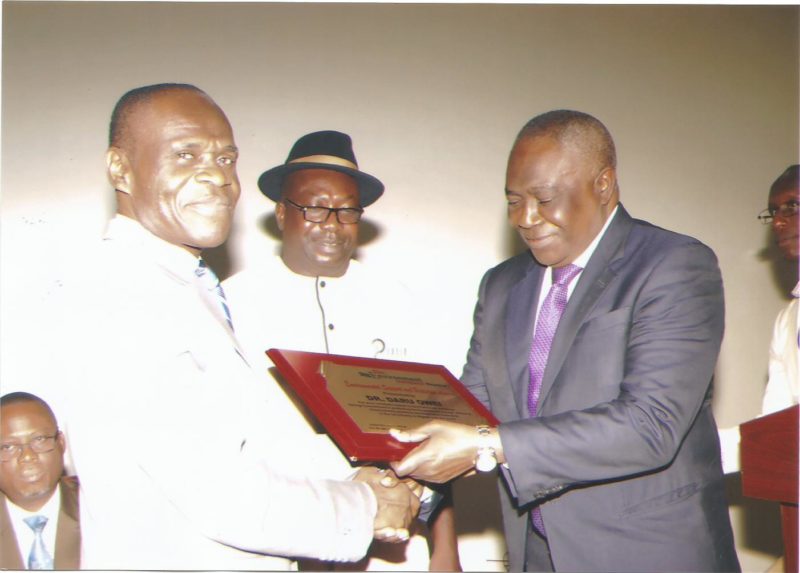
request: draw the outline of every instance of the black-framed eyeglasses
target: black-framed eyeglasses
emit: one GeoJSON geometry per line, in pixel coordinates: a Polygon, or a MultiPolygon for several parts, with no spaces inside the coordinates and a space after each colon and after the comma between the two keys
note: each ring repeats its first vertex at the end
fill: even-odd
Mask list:
{"type": "Polygon", "coordinates": [[[19,443],[4,443],[0,444],[0,461],[9,461],[14,459],[19,456],[25,446],[28,446],[34,453],[46,453],[55,449],[56,438],[60,435],[60,430],[52,435],[44,435],[36,436],[27,442],[19,443]]]}
{"type": "Polygon", "coordinates": [[[363,212],[362,208],[345,207],[339,208],[332,208],[321,206],[306,206],[300,205],[288,199],[283,200],[303,213],[304,220],[314,223],[325,223],[329,218],[331,213],[335,213],[337,221],[341,224],[354,224],[359,222],[363,212]]]}
{"type": "Polygon", "coordinates": [[[776,208],[771,207],[762,211],[757,217],[765,225],[772,223],[775,217],[780,217],[784,219],[788,219],[797,215],[798,211],[798,201],[793,199],[786,202],[780,205],[776,208]]]}

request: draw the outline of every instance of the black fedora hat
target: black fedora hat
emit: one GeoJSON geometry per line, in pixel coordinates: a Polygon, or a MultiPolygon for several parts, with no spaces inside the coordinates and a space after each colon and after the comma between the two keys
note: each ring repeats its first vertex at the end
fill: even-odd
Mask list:
{"type": "Polygon", "coordinates": [[[328,169],[348,174],[357,181],[359,191],[360,205],[364,207],[376,201],[384,192],[384,185],[376,178],[359,170],[352,147],[352,140],[347,134],[331,130],[314,132],[303,136],[295,142],[285,163],[263,172],[258,180],[258,187],[264,195],[276,202],[281,201],[281,189],[284,177],[291,172],[306,169],[328,169]]]}

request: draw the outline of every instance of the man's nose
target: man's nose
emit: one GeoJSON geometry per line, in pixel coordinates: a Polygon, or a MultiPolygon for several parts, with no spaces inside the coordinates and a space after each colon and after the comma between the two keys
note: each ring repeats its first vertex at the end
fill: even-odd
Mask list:
{"type": "Polygon", "coordinates": [[[789,223],[789,219],[781,215],[776,212],[772,220],[772,228],[776,231],[785,227],[789,223]]]}
{"type": "Polygon", "coordinates": [[[196,176],[198,181],[212,184],[219,187],[226,185],[230,182],[230,179],[226,169],[214,161],[208,161],[203,163],[196,176]]]}
{"type": "Polygon", "coordinates": [[[30,461],[38,458],[38,454],[33,450],[30,443],[20,445],[20,451],[18,455],[18,461],[30,461]]]}
{"type": "Polygon", "coordinates": [[[338,220],[337,214],[333,211],[329,211],[326,219],[321,225],[326,228],[331,227],[340,227],[341,225],[338,220]]]}
{"type": "Polygon", "coordinates": [[[525,228],[531,227],[540,221],[541,219],[538,209],[538,205],[536,200],[524,201],[524,205],[521,208],[516,210],[515,216],[513,222],[517,226],[525,228]]]}

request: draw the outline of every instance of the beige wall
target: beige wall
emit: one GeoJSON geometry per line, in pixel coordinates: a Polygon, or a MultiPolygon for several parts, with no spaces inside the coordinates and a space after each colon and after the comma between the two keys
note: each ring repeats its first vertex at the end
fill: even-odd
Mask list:
{"type": "MultiPolygon", "coordinates": [[[[283,161],[292,142],[302,133],[332,127],[352,134],[361,167],[386,182],[386,196],[367,211],[375,236],[361,248],[360,257],[371,265],[399,274],[450,332],[442,339],[441,362],[458,371],[468,341],[472,307],[481,273],[519,248],[504,221],[503,181],[506,157],[515,132],[534,114],[561,106],[590,111],[606,123],[618,143],[622,200],[633,215],[700,238],[718,252],[726,286],[727,332],[719,365],[715,406],[720,425],[735,424],[756,415],[766,370],[766,352],[772,319],[784,301],[767,230],[756,221],[770,183],[787,165],[798,160],[798,7],[624,6],[241,4],[20,3],[3,2],[2,148],[2,198],[0,218],[0,374],[3,391],[21,384],[47,351],[39,346],[46,328],[47,304],[85,244],[100,233],[111,206],[103,158],[108,117],[115,100],[130,87],[164,81],[186,81],[203,87],[228,112],[240,147],[243,194],[232,239],[211,258],[233,272],[273,250],[276,240],[266,232],[272,205],[259,194],[254,181],[262,170],[283,161]]],[[[733,498],[737,541],[746,571],[764,567],[774,546],[771,508],[733,498]]],[[[472,482],[459,487],[465,530],[481,532],[473,502],[491,489],[472,482]]],[[[466,566],[496,568],[480,560],[494,557],[470,550],[466,566]]]]}

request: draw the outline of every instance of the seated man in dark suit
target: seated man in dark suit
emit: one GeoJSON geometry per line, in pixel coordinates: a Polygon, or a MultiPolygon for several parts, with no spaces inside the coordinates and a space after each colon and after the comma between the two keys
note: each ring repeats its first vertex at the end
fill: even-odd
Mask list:
{"type": "Polygon", "coordinates": [[[13,392],[0,398],[0,569],[78,569],[80,556],[80,532],[78,512],[78,484],[73,478],[64,477],[63,455],[65,450],[65,439],[49,406],[39,397],[23,392],[13,392]]]}

